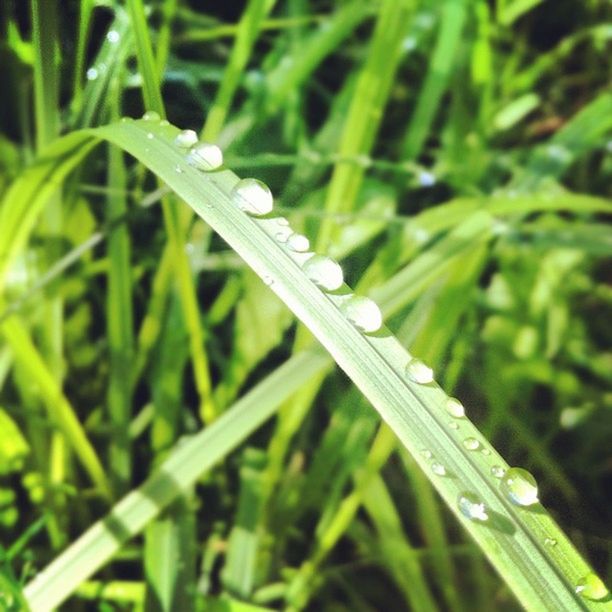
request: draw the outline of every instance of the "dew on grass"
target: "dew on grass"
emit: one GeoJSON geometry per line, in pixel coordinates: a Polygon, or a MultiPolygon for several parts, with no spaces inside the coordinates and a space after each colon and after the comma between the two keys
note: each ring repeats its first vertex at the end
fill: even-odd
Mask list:
{"type": "Polygon", "coordinates": [[[99,72],[97,68],[95,67],[90,67],[86,72],[86,76],[87,80],[92,81],[96,80],[99,76],[99,72]]]}
{"type": "Polygon", "coordinates": [[[178,164],[175,167],[175,172],[179,173],[179,174],[184,172],[183,168],[178,164]]]}
{"type": "Polygon", "coordinates": [[[273,196],[266,184],[256,179],[251,178],[247,178],[239,181],[232,190],[231,194],[232,200],[237,206],[241,210],[253,216],[261,216],[270,213],[273,208],[273,196]]]}
{"type": "Polygon", "coordinates": [[[467,437],[463,442],[464,447],[468,450],[472,451],[476,450],[480,447],[480,443],[477,439],[472,437],[467,437]]]}
{"type": "Polygon", "coordinates": [[[190,149],[188,156],[188,163],[199,170],[208,171],[215,170],[223,165],[223,154],[220,148],[216,145],[209,143],[202,142],[195,145],[190,149]]]}
{"type": "Polygon", "coordinates": [[[433,461],[431,465],[431,469],[433,473],[439,476],[445,476],[447,472],[445,466],[437,461],[433,461]]]}
{"type": "Polygon", "coordinates": [[[382,314],[377,304],[372,300],[366,297],[360,296],[352,296],[341,304],[341,310],[350,322],[359,330],[365,333],[372,333],[378,331],[382,325],[382,314]]]}
{"type": "Polygon", "coordinates": [[[434,378],[433,370],[418,359],[412,358],[408,363],[406,367],[406,373],[409,379],[418,384],[427,384],[433,382],[434,378]]]}
{"type": "Polygon", "coordinates": [[[482,522],[487,521],[489,517],[484,503],[483,503],[474,495],[470,493],[463,493],[458,496],[457,502],[460,512],[469,519],[482,522]]]}
{"type": "Polygon", "coordinates": [[[165,127],[169,126],[170,124],[170,122],[168,120],[164,119],[162,119],[159,123],[160,126],[165,127]]]}
{"type": "Polygon", "coordinates": [[[119,42],[120,40],[120,33],[115,30],[109,30],[106,36],[107,41],[111,43],[111,44],[115,44],[119,42]]]}
{"type": "Polygon", "coordinates": [[[297,233],[293,233],[289,238],[287,242],[287,246],[294,252],[306,252],[310,247],[309,239],[305,236],[297,233]]]}
{"type": "Polygon", "coordinates": [[[194,130],[186,129],[179,132],[174,141],[176,145],[182,148],[190,148],[198,142],[198,138],[197,134],[194,130]]]}
{"type": "Polygon", "coordinates": [[[445,407],[448,413],[452,416],[456,418],[461,418],[465,416],[465,410],[463,404],[459,400],[455,398],[449,397],[445,403],[445,407]]]}
{"type": "Polygon", "coordinates": [[[483,448],[482,450],[482,454],[486,456],[490,456],[491,454],[491,450],[487,448],[483,448]]]}
{"type": "Polygon", "coordinates": [[[430,187],[436,184],[436,176],[432,173],[428,171],[424,170],[418,173],[417,178],[418,182],[421,187],[430,187]]]}
{"type": "Polygon", "coordinates": [[[524,469],[514,467],[508,469],[502,478],[501,489],[505,496],[517,505],[524,506],[528,506],[538,502],[538,488],[536,480],[531,473],[524,469]]]}
{"type": "Polygon", "coordinates": [[[160,114],[155,111],[151,110],[148,110],[150,111],[146,111],[142,116],[142,119],[146,121],[157,122],[161,120],[160,114]]]}
{"type": "Polygon", "coordinates": [[[426,459],[430,459],[434,456],[433,455],[431,451],[427,449],[423,449],[421,452],[421,455],[426,459]]]}
{"type": "Polygon", "coordinates": [[[547,537],[544,540],[544,545],[551,548],[557,545],[557,540],[553,538],[547,537]]]}
{"type": "Polygon", "coordinates": [[[289,226],[289,222],[287,218],[283,217],[279,217],[276,219],[276,223],[279,225],[284,227],[288,227],[289,226]]]}
{"type": "Polygon", "coordinates": [[[287,242],[290,235],[290,232],[285,229],[284,231],[277,231],[274,236],[275,240],[280,243],[283,244],[287,242]]]}
{"type": "Polygon", "coordinates": [[[322,289],[329,291],[333,291],[339,289],[343,283],[343,274],[342,269],[339,264],[327,256],[321,255],[314,255],[303,264],[303,269],[309,279],[322,289]]]}
{"type": "Polygon", "coordinates": [[[448,427],[454,430],[458,430],[459,428],[459,427],[458,423],[454,422],[450,422],[448,427]]]}
{"type": "Polygon", "coordinates": [[[591,572],[578,581],[575,587],[575,592],[583,597],[594,601],[598,601],[608,597],[609,593],[608,589],[601,579],[594,573],[591,572]]]}
{"type": "Polygon", "coordinates": [[[154,139],[154,134],[152,132],[148,132],[147,134],[147,138],[150,140],[154,139]]]}
{"type": "Polygon", "coordinates": [[[496,478],[502,479],[506,472],[506,471],[503,467],[496,465],[491,467],[491,474],[496,478]]]}

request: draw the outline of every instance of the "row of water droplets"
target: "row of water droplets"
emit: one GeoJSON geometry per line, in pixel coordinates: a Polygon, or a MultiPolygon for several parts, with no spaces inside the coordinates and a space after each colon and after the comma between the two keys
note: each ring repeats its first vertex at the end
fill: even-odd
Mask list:
{"type": "MultiPolygon", "coordinates": [[[[273,218],[276,226],[274,238],[300,257],[302,268],[307,277],[323,291],[334,292],[341,288],[344,282],[342,269],[338,263],[326,256],[309,252],[310,244],[308,238],[293,231],[285,217],[273,218]]],[[[523,468],[513,467],[507,469],[495,464],[490,471],[492,477],[498,480],[501,493],[516,506],[527,507],[538,503],[538,485],[532,474],[523,468]]],[[[238,181],[231,191],[231,199],[238,209],[253,217],[264,217],[273,211],[273,196],[267,185],[257,179],[246,178],[238,181]]],[[[221,168],[223,164],[223,153],[217,145],[200,141],[194,130],[181,130],[175,139],[175,144],[182,150],[187,150],[186,157],[187,163],[198,170],[208,172],[221,168]]],[[[366,297],[351,294],[341,297],[340,309],[349,321],[360,331],[367,334],[379,331],[383,323],[381,311],[374,301],[366,297]]],[[[457,497],[458,510],[471,521],[485,522],[490,519],[488,507],[472,492],[464,492],[457,497]]],[[[417,358],[412,358],[405,367],[406,377],[416,385],[429,385],[435,382],[433,370],[417,358]]],[[[576,592],[589,599],[600,599],[607,596],[607,590],[596,574],[589,574],[576,583],[576,592]]],[[[457,398],[448,397],[444,400],[445,410],[451,418],[448,426],[454,430],[460,429],[456,421],[465,417],[464,405],[457,398]]],[[[434,458],[430,450],[423,450],[422,454],[430,463],[430,470],[439,477],[449,475],[445,466],[434,458]]],[[[479,451],[488,456],[492,452],[473,437],[463,439],[463,446],[470,451],[479,451]]],[[[160,122],[160,115],[149,110],[142,118],[147,121],[160,122]]],[[[548,537],[544,541],[545,546],[554,547],[557,541],[548,537]]],[[[175,171],[183,172],[180,164],[175,171]]],[[[268,279],[266,284],[271,284],[273,279],[268,279]]]]}

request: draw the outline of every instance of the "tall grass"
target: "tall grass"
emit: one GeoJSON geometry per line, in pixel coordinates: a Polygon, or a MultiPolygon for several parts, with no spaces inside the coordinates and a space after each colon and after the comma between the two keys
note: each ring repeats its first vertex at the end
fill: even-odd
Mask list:
{"type": "Polygon", "coordinates": [[[612,108],[604,57],[610,29],[603,20],[605,2],[572,3],[554,15],[545,3],[413,0],[335,3],[249,0],[241,13],[231,4],[204,11],[178,1],[70,5],[74,20],[57,2],[3,6],[4,81],[14,84],[3,102],[0,177],[0,602],[5,609],[262,610],[283,609],[608,610],[612,600],[599,575],[609,574],[609,493],[605,487],[609,426],[609,240],[612,108]],[[223,167],[201,170],[177,137],[187,127],[224,150],[223,167]],[[243,177],[255,177],[271,186],[275,208],[256,215],[236,193],[243,177]],[[336,258],[313,267],[314,253],[336,258]]]}

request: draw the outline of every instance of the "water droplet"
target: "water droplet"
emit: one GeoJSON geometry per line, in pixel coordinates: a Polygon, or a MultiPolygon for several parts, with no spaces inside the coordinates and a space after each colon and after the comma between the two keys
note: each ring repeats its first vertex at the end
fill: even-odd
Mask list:
{"type": "Polygon", "coordinates": [[[182,148],[190,148],[195,145],[198,141],[198,137],[195,131],[190,129],[186,129],[179,132],[175,139],[175,144],[182,148]]]}
{"type": "Polygon", "coordinates": [[[468,450],[472,451],[477,450],[480,446],[480,442],[476,439],[472,437],[467,437],[463,442],[464,447],[468,450]]]}
{"type": "Polygon", "coordinates": [[[459,429],[459,425],[455,422],[450,422],[448,427],[454,430],[458,430],[459,429]]]}
{"type": "Polygon", "coordinates": [[[419,172],[417,179],[420,186],[425,187],[430,187],[436,184],[436,176],[432,173],[428,171],[424,170],[419,172]]]}
{"type": "Polygon", "coordinates": [[[273,208],[273,196],[266,184],[256,179],[248,178],[239,181],[232,190],[232,199],[239,209],[251,215],[259,216],[267,214],[271,212],[273,208]]]}
{"type": "Polygon", "coordinates": [[[120,122],[122,123],[126,123],[131,119],[129,118],[124,116],[124,117],[121,118],[120,122]]]}
{"type": "Polygon", "coordinates": [[[214,144],[206,143],[199,143],[192,147],[188,155],[188,160],[189,164],[200,170],[209,171],[217,169],[223,165],[223,154],[220,148],[214,144]]]}
{"type": "Polygon", "coordinates": [[[490,456],[491,454],[491,450],[487,448],[483,448],[482,453],[482,454],[486,456],[490,456]]]}
{"type": "Polygon", "coordinates": [[[170,124],[170,122],[168,120],[164,119],[162,119],[159,123],[160,126],[165,127],[169,126],[170,124]]]}
{"type": "Polygon", "coordinates": [[[360,296],[352,296],[341,304],[341,309],[349,321],[359,330],[366,333],[370,333],[378,331],[382,325],[382,314],[377,304],[372,300],[366,297],[360,296]]]}
{"type": "Polygon", "coordinates": [[[406,366],[406,373],[409,379],[419,384],[427,384],[433,382],[434,378],[433,370],[427,366],[421,361],[413,357],[406,366]]]}
{"type": "Polygon", "coordinates": [[[426,449],[424,449],[421,451],[421,455],[426,459],[431,459],[433,455],[432,452],[426,449]]]}
{"type": "Polygon", "coordinates": [[[107,41],[111,43],[111,44],[115,44],[119,42],[120,38],[120,33],[115,30],[109,30],[109,31],[106,36],[107,41]]]}
{"type": "Polygon", "coordinates": [[[434,461],[431,465],[431,469],[433,473],[439,476],[445,476],[447,472],[446,473],[446,468],[441,463],[434,461]]]}
{"type": "Polygon", "coordinates": [[[538,502],[538,488],[536,480],[530,472],[521,468],[517,468],[513,467],[508,469],[504,475],[501,484],[501,491],[514,503],[521,506],[528,506],[538,502]]]}
{"type": "Polygon", "coordinates": [[[147,134],[147,138],[151,140],[154,139],[154,134],[150,132],[148,133],[147,134]]]}
{"type": "Polygon", "coordinates": [[[281,226],[286,227],[290,226],[289,225],[289,220],[284,217],[279,217],[276,219],[276,223],[281,226]]]}
{"type": "Polygon", "coordinates": [[[314,255],[305,262],[303,266],[304,271],[310,280],[316,284],[321,288],[330,291],[338,290],[343,284],[343,273],[339,264],[327,256],[319,255],[314,255]]]}
{"type": "Polygon", "coordinates": [[[95,67],[90,67],[86,72],[86,76],[87,80],[92,81],[96,80],[99,76],[99,72],[97,68],[95,67]]]}
{"type": "Polygon", "coordinates": [[[179,174],[184,172],[183,168],[178,164],[175,167],[175,171],[179,174]]]}
{"type": "Polygon", "coordinates": [[[557,545],[557,541],[556,539],[547,537],[544,541],[544,545],[549,547],[553,547],[557,545]]]}
{"type": "Polygon", "coordinates": [[[448,413],[452,416],[456,418],[461,418],[465,416],[465,410],[463,404],[459,400],[455,398],[449,397],[445,403],[445,407],[448,413]]]}
{"type": "Polygon", "coordinates": [[[470,493],[464,493],[459,495],[457,501],[459,509],[463,515],[471,520],[483,521],[487,521],[489,517],[485,506],[476,496],[470,493]]]}
{"type": "Polygon", "coordinates": [[[310,244],[308,238],[300,234],[294,233],[289,237],[287,245],[292,251],[297,252],[306,252],[310,248],[310,244]]]}
{"type": "Polygon", "coordinates": [[[575,592],[585,598],[596,601],[606,598],[609,594],[609,590],[600,578],[595,573],[591,572],[578,581],[575,588],[575,592]]]}
{"type": "Polygon", "coordinates": [[[274,283],[272,275],[266,274],[264,275],[263,275],[262,279],[265,285],[270,286],[274,283]]]}
{"type": "Polygon", "coordinates": [[[277,241],[281,243],[285,243],[287,242],[290,235],[287,231],[280,231],[276,233],[274,237],[277,241]]]}
{"type": "Polygon", "coordinates": [[[155,111],[147,111],[143,114],[142,119],[146,121],[160,121],[161,118],[159,114],[155,111]]]}
{"type": "Polygon", "coordinates": [[[491,467],[491,473],[495,478],[499,478],[501,479],[505,475],[506,471],[503,467],[497,465],[491,467]]]}

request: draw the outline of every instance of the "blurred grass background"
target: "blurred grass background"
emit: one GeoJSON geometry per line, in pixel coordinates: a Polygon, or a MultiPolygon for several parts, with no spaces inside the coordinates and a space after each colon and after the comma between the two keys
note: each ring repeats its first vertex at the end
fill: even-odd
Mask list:
{"type": "MultiPolygon", "coordinates": [[[[411,283],[398,285],[399,311],[388,324],[408,346],[434,366],[442,385],[463,400],[476,424],[509,462],[526,466],[538,477],[543,501],[602,576],[611,576],[612,405],[610,180],[612,175],[611,8],[607,0],[382,0],[378,1],[256,0],[220,3],[31,0],[0,5],[0,195],[59,134],[153,111],[223,147],[227,167],[268,182],[279,209],[321,249],[342,260],[347,281],[366,291],[410,267],[411,283]],[[442,246],[449,233],[481,208],[498,218],[495,236],[454,259],[442,246]]],[[[6,590],[16,589],[105,511],[104,486],[120,494],[139,484],[178,441],[205,426],[310,339],[273,295],[201,221],[192,221],[141,167],[111,147],[97,150],[50,198],[32,239],[7,270],[0,261],[0,571],[6,590]],[[84,425],[80,451],[90,469],[80,468],[60,426],[74,415],[84,425]],[[31,334],[32,345],[14,331],[17,318],[31,334]]],[[[261,429],[156,521],[65,606],[72,610],[308,608],[314,610],[516,610],[519,605],[444,509],[408,455],[376,451],[377,417],[339,371],[329,370],[310,381],[261,429]]]]}

